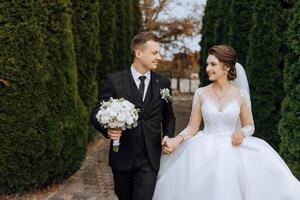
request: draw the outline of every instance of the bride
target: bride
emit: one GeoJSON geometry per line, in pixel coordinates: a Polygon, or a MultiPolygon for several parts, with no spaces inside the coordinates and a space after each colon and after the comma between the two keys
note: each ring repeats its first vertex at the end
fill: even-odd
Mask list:
{"type": "Polygon", "coordinates": [[[207,71],[209,78],[213,83],[205,87],[197,89],[194,95],[189,125],[181,133],[174,138],[164,138],[162,142],[164,147],[164,152],[169,155],[162,155],[160,169],[153,199],[158,200],[270,200],[300,200],[300,183],[294,176],[281,158],[265,141],[252,136],[254,132],[254,123],[252,115],[247,79],[235,85],[232,81],[241,74],[235,67],[236,61],[236,53],[230,46],[218,45],[209,49],[209,55],[207,59],[207,71]],[[203,131],[198,131],[199,125],[203,119],[204,127],[203,131]],[[241,123],[238,129],[236,125],[239,121],[241,123]]]}

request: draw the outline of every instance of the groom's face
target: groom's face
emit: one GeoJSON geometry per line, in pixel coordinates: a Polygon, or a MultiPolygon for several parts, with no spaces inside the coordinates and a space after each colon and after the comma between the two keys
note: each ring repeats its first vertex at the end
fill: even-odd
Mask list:
{"type": "Polygon", "coordinates": [[[148,70],[152,70],[157,69],[158,65],[158,64],[161,60],[160,51],[160,44],[157,42],[150,40],[145,43],[141,49],[138,55],[138,57],[144,68],[145,68],[148,70]]]}

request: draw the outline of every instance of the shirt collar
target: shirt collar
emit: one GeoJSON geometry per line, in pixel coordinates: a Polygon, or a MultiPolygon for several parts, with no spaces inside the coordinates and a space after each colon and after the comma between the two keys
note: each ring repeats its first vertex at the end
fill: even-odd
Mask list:
{"type": "MultiPolygon", "coordinates": [[[[134,79],[134,80],[138,80],[140,76],[142,76],[142,74],[140,74],[132,65],[131,67],[131,72],[134,79]]],[[[144,74],[144,75],[146,78],[146,79],[150,80],[151,73],[150,70],[149,71],[144,74]]]]}

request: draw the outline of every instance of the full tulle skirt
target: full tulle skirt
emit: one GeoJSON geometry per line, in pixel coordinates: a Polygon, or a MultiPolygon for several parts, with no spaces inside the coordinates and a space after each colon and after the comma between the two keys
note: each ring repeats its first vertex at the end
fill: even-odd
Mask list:
{"type": "Polygon", "coordinates": [[[246,137],[238,148],[231,145],[231,137],[227,136],[219,136],[210,134],[206,134],[201,131],[190,139],[179,145],[175,152],[170,155],[162,155],[160,169],[156,186],[153,198],[155,200],[300,200],[300,184],[282,159],[270,145],[261,139],[254,137],[246,137]]]}

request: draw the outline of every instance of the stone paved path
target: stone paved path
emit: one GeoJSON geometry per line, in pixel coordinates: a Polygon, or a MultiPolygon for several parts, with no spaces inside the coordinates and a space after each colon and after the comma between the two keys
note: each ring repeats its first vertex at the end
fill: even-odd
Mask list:
{"type": "MultiPolygon", "coordinates": [[[[62,187],[60,191],[56,194],[48,197],[47,200],[117,200],[113,190],[113,184],[111,170],[107,164],[108,154],[108,150],[109,140],[104,139],[103,137],[99,137],[95,142],[88,150],[86,158],[81,167],[62,187]]],[[[189,118],[191,106],[191,96],[187,97],[179,97],[175,98],[173,104],[174,110],[176,117],[176,134],[184,128],[187,124],[189,118]]]]}

